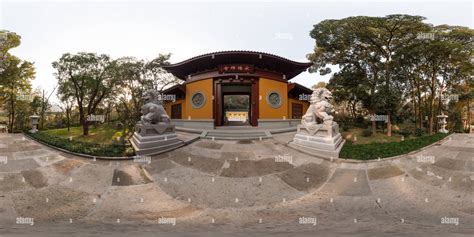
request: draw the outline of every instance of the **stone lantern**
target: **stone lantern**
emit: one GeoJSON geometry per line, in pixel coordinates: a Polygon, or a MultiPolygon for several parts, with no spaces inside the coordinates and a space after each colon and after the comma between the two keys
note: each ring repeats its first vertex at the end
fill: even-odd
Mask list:
{"type": "Polygon", "coordinates": [[[440,126],[439,132],[442,133],[448,133],[448,130],[446,128],[447,123],[446,118],[448,118],[448,116],[443,114],[444,113],[440,113],[442,114],[437,116],[438,120],[439,128],[440,126]]]}
{"type": "Polygon", "coordinates": [[[35,114],[31,116],[28,117],[31,119],[32,129],[28,132],[34,133],[38,132],[37,126],[38,128],[39,120],[40,116],[39,116],[35,114]]]}

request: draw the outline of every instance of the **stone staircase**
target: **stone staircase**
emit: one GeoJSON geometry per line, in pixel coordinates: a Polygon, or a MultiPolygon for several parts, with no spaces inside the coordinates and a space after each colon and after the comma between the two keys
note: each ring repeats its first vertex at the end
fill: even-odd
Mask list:
{"type": "Polygon", "coordinates": [[[214,130],[210,131],[204,131],[201,135],[201,137],[206,139],[223,140],[258,140],[267,139],[272,137],[271,133],[268,131],[249,130],[233,131],[217,130],[214,130]]]}

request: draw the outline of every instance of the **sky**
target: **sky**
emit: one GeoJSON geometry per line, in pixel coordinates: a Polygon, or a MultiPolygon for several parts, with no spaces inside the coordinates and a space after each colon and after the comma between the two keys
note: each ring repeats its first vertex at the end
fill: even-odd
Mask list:
{"type": "MultiPolygon", "coordinates": [[[[150,60],[159,54],[172,53],[171,62],[176,63],[191,57],[211,52],[226,50],[250,50],[271,53],[296,61],[307,62],[306,55],[313,51],[316,42],[308,35],[314,25],[326,19],[339,19],[351,16],[383,16],[391,14],[400,14],[421,15],[427,18],[426,22],[436,25],[443,24],[467,26],[473,29],[473,5],[471,1],[457,2],[453,1],[439,2],[424,1],[420,2],[410,1],[358,2],[340,1],[321,2],[269,1],[257,3],[248,2],[184,1],[116,1],[112,0],[92,1],[76,1],[72,0],[58,1],[46,1],[0,0],[0,29],[16,32],[22,39],[21,46],[10,51],[15,55],[25,60],[34,62],[37,74],[32,87],[51,91],[57,82],[51,63],[59,59],[63,53],[92,52],[107,54],[115,58],[127,56],[150,60]]],[[[310,87],[320,81],[328,81],[331,75],[321,76],[316,73],[303,72],[291,81],[310,87]]]]}

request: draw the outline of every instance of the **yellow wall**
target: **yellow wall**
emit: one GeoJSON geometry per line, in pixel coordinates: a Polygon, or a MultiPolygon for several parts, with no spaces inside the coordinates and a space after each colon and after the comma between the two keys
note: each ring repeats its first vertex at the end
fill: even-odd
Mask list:
{"type": "MultiPolygon", "coordinates": [[[[288,98],[287,83],[264,78],[260,78],[259,83],[259,99],[259,119],[284,119],[282,118],[291,119],[292,117],[292,112],[291,107],[292,103],[303,104],[303,116],[309,106],[309,102],[288,98]],[[282,105],[276,109],[267,104],[266,97],[269,91],[276,91],[282,95],[282,105]]],[[[167,113],[171,118],[171,105],[182,103],[182,119],[188,119],[188,116],[191,116],[191,119],[213,119],[213,102],[212,98],[213,94],[213,79],[206,79],[186,84],[186,98],[172,102],[165,103],[164,106],[167,113]],[[198,109],[193,108],[191,104],[191,96],[197,91],[204,92],[206,99],[204,106],[198,109]]]]}
{"type": "Polygon", "coordinates": [[[186,106],[185,99],[179,99],[174,102],[170,101],[165,103],[164,106],[164,108],[170,118],[171,118],[171,111],[172,105],[179,104],[181,103],[181,113],[182,119],[184,119],[188,117],[186,116],[185,118],[186,110],[186,106]]]}
{"type": "Polygon", "coordinates": [[[307,101],[303,101],[289,98],[288,101],[289,101],[288,106],[288,118],[292,119],[293,118],[292,109],[292,105],[293,103],[302,104],[302,110],[303,116],[307,110],[309,106],[309,102],[307,101]]]}
{"type": "Polygon", "coordinates": [[[186,100],[185,107],[183,107],[183,119],[188,119],[190,116],[190,119],[213,119],[213,99],[212,101],[213,94],[213,78],[209,79],[201,80],[186,84],[186,100]],[[206,100],[204,105],[200,108],[196,109],[192,106],[191,102],[191,98],[193,94],[198,91],[201,91],[205,96],[206,100]]]}
{"type": "Polygon", "coordinates": [[[288,114],[288,100],[287,83],[269,79],[263,78],[259,78],[259,119],[282,119],[284,118],[289,119],[288,114]],[[275,109],[268,104],[266,99],[267,95],[270,91],[276,91],[281,94],[282,99],[282,103],[280,107],[275,109]]]}

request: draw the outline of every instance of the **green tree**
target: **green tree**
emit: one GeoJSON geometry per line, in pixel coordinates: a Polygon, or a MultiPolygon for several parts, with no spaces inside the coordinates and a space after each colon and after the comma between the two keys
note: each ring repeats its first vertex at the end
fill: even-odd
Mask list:
{"type": "Polygon", "coordinates": [[[113,75],[110,57],[104,54],[98,55],[94,53],[88,53],[83,52],[76,54],[65,53],[58,61],[51,63],[56,70],[55,76],[58,78],[58,91],[59,95],[66,95],[73,94],[79,110],[79,116],[80,122],[83,128],[83,135],[88,135],[90,122],[87,116],[93,115],[104,98],[108,97],[113,90],[116,82],[113,75]]]}
{"type": "MultiPolygon", "coordinates": [[[[29,97],[31,93],[31,80],[33,80],[35,76],[35,71],[33,63],[19,59],[8,52],[11,49],[20,45],[21,37],[13,32],[0,31],[1,42],[0,43],[0,55],[2,59],[0,65],[0,101],[4,109],[8,112],[9,130],[14,131],[15,120],[17,117],[17,110],[20,106],[26,108],[21,111],[27,111],[26,109],[28,106],[29,97]]],[[[22,114],[23,118],[28,115],[22,114]]]]}
{"type": "MultiPolygon", "coordinates": [[[[429,29],[429,25],[422,22],[425,18],[420,16],[400,15],[389,15],[385,17],[371,17],[361,16],[345,18],[340,20],[326,20],[314,26],[310,34],[316,42],[315,51],[307,57],[314,63],[310,71],[318,71],[322,74],[329,73],[328,64],[339,65],[342,69],[349,68],[345,71],[363,72],[366,76],[361,83],[368,96],[363,106],[372,114],[381,108],[380,103],[384,104],[388,119],[388,136],[391,136],[391,116],[400,105],[400,101],[396,100],[394,96],[377,96],[376,93],[383,91],[395,95],[395,87],[401,83],[394,81],[400,78],[392,76],[397,69],[398,62],[394,60],[394,56],[405,47],[416,41],[418,33],[429,29]]],[[[372,131],[376,131],[376,123],[372,120],[372,131]]]]}
{"type": "Polygon", "coordinates": [[[170,54],[160,55],[152,60],[147,62],[143,60],[139,60],[133,57],[123,57],[114,61],[113,66],[114,76],[117,82],[116,92],[114,94],[114,101],[118,101],[121,120],[124,125],[124,129],[127,128],[131,131],[136,123],[140,118],[140,109],[143,104],[142,97],[145,90],[150,89],[155,89],[161,92],[168,87],[173,85],[178,84],[178,79],[166,72],[162,67],[169,64],[170,54]]]}
{"type": "MultiPolygon", "coordinates": [[[[429,118],[428,130],[431,135],[435,129],[435,118],[441,112],[443,105],[441,92],[449,93],[454,84],[466,83],[471,79],[473,66],[471,61],[472,53],[472,49],[471,44],[473,43],[474,31],[465,27],[451,26],[442,25],[433,28],[431,32],[432,36],[431,38],[424,39],[419,43],[407,48],[403,55],[408,59],[412,59],[410,61],[413,72],[413,79],[418,88],[425,87],[428,95],[426,101],[429,118]],[[436,105],[436,99],[438,100],[436,105]]],[[[419,90],[418,97],[421,98],[419,90]]]]}

